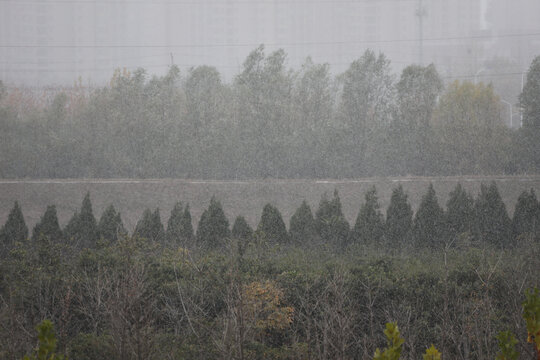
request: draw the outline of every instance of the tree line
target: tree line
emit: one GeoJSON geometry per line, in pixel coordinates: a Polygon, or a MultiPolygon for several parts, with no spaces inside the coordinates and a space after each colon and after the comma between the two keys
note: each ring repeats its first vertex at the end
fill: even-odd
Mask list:
{"type": "Polygon", "coordinates": [[[141,177],[219,178],[337,178],[382,175],[437,175],[526,173],[537,172],[540,167],[540,57],[535,58],[529,69],[519,105],[523,113],[523,127],[516,130],[505,126],[506,110],[491,85],[466,81],[455,81],[446,85],[434,66],[409,65],[398,77],[391,73],[389,60],[383,55],[368,50],[350,65],[344,73],[332,77],[328,64],[316,64],[309,57],[300,69],[288,69],[285,52],[281,50],[266,54],[262,45],[248,55],[239,74],[229,83],[224,83],[217,69],[207,66],[195,67],[183,74],[173,65],[164,76],[148,77],[142,68],[133,72],[117,70],[109,85],[86,94],[79,86],[68,92],[60,93],[44,106],[33,105],[23,93],[0,86],[0,178],[141,177]]]}
{"type": "MultiPolygon", "coordinates": [[[[19,359],[30,353],[39,340],[50,334],[50,323],[45,323],[37,340],[34,328],[45,319],[50,319],[55,327],[56,353],[76,360],[205,359],[326,359],[371,359],[376,350],[387,345],[382,332],[385,323],[396,322],[404,339],[400,353],[404,359],[420,359],[432,343],[449,359],[494,359],[498,352],[496,335],[509,330],[519,339],[526,339],[528,328],[522,318],[522,303],[526,297],[525,289],[539,287],[540,245],[528,236],[511,248],[503,249],[488,242],[464,244],[442,248],[405,248],[396,253],[392,244],[373,244],[369,246],[349,246],[345,252],[324,244],[312,246],[285,245],[268,241],[261,235],[246,241],[233,238],[213,248],[185,248],[177,244],[168,246],[146,238],[122,235],[114,242],[98,242],[95,247],[83,249],[70,242],[52,241],[42,232],[37,241],[16,242],[2,257],[0,264],[0,359],[19,359]]],[[[521,341],[514,346],[524,359],[532,359],[535,353],[532,345],[521,341]]],[[[206,210],[208,220],[220,216],[216,200],[213,209],[206,210]]],[[[267,218],[275,218],[269,208],[267,218]]],[[[212,222],[216,228],[225,226],[212,222]]]]}
{"type": "MultiPolygon", "coordinates": [[[[501,248],[510,248],[528,239],[540,242],[540,204],[533,189],[520,193],[511,219],[508,214],[495,182],[488,185],[482,184],[476,199],[458,183],[450,194],[445,209],[440,206],[432,183],[422,197],[418,210],[414,213],[402,186],[394,188],[385,217],[381,211],[375,186],[365,192],[365,201],[360,207],[355,223],[351,226],[342,213],[340,196],[336,189],[331,199],[324,193],[314,214],[306,200],[299,206],[290,219],[288,229],[278,208],[269,203],[264,206],[258,226],[254,230],[242,216],[238,216],[231,227],[220,202],[214,196],[202,214],[194,231],[189,205],[176,202],[164,227],[158,207],[153,211],[145,209],[131,236],[146,239],[154,243],[187,249],[211,249],[222,248],[232,238],[246,242],[255,241],[284,245],[313,246],[324,244],[338,250],[344,250],[351,246],[384,246],[396,250],[411,248],[425,248],[436,249],[474,243],[485,243],[501,248]]],[[[95,248],[116,242],[119,238],[128,236],[128,231],[124,228],[120,213],[111,205],[105,209],[98,222],[94,216],[89,192],[83,199],[80,211],[76,211],[63,229],[59,225],[55,205],[50,205],[34,228],[30,238],[32,242],[44,241],[52,243],[65,243],[78,249],[95,248]]],[[[0,244],[4,253],[16,244],[25,242],[30,235],[20,206],[16,201],[6,222],[0,230],[0,244]]]]}

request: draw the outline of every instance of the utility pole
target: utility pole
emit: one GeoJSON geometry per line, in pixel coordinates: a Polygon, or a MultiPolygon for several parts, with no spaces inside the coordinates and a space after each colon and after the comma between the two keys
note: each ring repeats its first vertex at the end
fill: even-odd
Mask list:
{"type": "Polygon", "coordinates": [[[418,23],[419,27],[419,65],[423,65],[423,19],[427,14],[425,9],[423,6],[423,2],[422,0],[418,0],[418,7],[416,11],[416,15],[419,19],[418,23]]]}

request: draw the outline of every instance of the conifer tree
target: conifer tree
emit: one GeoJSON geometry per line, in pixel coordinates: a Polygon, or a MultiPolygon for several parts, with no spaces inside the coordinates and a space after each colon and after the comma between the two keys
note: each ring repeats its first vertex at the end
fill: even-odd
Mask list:
{"type": "Polygon", "coordinates": [[[156,208],[156,209],[152,215],[151,228],[151,239],[154,241],[159,242],[163,242],[165,239],[165,234],[164,227],[161,221],[159,208],[156,208]]]}
{"type": "Polygon", "coordinates": [[[146,208],[143,213],[141,219],[137,223],[134,231],[133,236],[148,239],[152,239],[152,227],[153,217],[152,213],[150,209],[146,208]]]}
{"type": "Polygon", "coordinates": [[[289,234],[292,242],[296,244],[304,244],[312,242],[317,236],[315,228],[315,221],[310,207],[305,200],[304,200],[300,206],[293,215],[290,220],[289,234]]]}
{"type": "Polygon", "coordinates": [[[110,205],[102,214],[98,224],[98,233],[100,234],[101,238],[108,242],[114,242],[118,240],[119,235],[126,234],[126,231],[123,225],[121,218],[120,213],[116,211],[113,205],[110,205]]]}
{"type": "Polygon", "coordinates": [[[444,217],[443,209],[439,206],[436,194],[432,184],[430,184],[427,193],[423,196],[414,220],[413,231],[416,243],[420,246],[424,246],[432,248],[436,248],[444,242],[443,236],[444,232],[444,217]]]}
{"type": "Polygon", "coordinates": [[[410,203],[408,202],[407,195],[404,191],[402,186],[400,185],[393,190],[389,206],[386,214],[385,235],[390,245],[395,247],[408,240],[411,234],[413,221],[413,212],[410,203]]]}
{"type": "Polygon", "coordinates": [[[82,201],[81,211],[77,214],[76,212],[66,227],[65,231],[66,239],[81,248],[94,248],[99,237],[97,222],[94,216],[90,199],[90,195],[88,192],[82,201]]]}
{"type": "Polygon", "coordinates": [[[196,237],[199,245],[208,248],[214,248],[219,246],[223,240],[230,237],[229,223],[224,213],[221,204],[213,196],[208,207],[203,213],[199,221],[196,237]]]}
{"type": "Polygon", "coordinates": [[[481,183],[481,188],[475,204],[476,232],[479,239],[500,247],[507,247],[511,245],[510,236],[511,238],[511,221],[507,213],[505,205],[498,191],[497,185],[493,182],[489,187],[481,183]]]}
{"type": "Polygon", "coordinates": [[[77,210],[72,217],[70,219],[66,225],[63,230],[64,237],[73,243],[75,242],[75,239],[79,230],[79,214],[77,210]]]}
{"type": "Polygon", "coordinates": [[[384,231],[384,219],[382,213],[381,213],[375,186],[374,186],[365,193],[365,202],[360,209],[356,221],[355,225],[351,233],[351,241],[358,243],[366,244],[368,243],[380,245],[383,239],[384,231]]]}
{"type": "Polygon", "coordinates": [[[253,230],[247,222],[243,216],[237,216],[233,225],[232,232],[232,237],[238,239],[244,240],[248,240],[252,238],[253,234],[253,230]]]}
{"type": "Polygon", "coordinates": [[[340,199],[336,188],[334,192],[334,198],[330,201],[328,200],[326,194],[323,194],[315,218],[315,228],[318,234],[325,243],[332,244],[338,246],[343,246],[345,245],[349,235],[349,225],[342,212],[340,199]]]}
{"type": "Polygon", "coordinates": [[[39,223],[34,227],[32,237],[32,241],[35,242],[43,239],[49,242],[59,242],[63,240],[63,235],[58,222],[56,207],[52,205],[47,207],[47,208],[39,223]]]}
{"type": "Polygon", "coordinates": [[[514,239],[524,236],[531,236],[538,239],[540,238],[540,206],[533,188],[529,192],[525,191],[521,193],[517,200],[512,221],[512,230],[514,239]]]}
{"type": "Polygon", "coordinates": [[[447,212],[445,213],[446,235],[448,241],[452,242],[459,236],[467,233],[472,236],[474,225],[474,218],[475,214],[474,209],[474,200],[472,196],[466,192],[459,182],[453,191],[449,193],[449,198],[447,202],[447,212]]]}
{"type": "Polygon", "coordinates": [[[163,224],[161,222],[159,208],[157,208],[153,213],[147,208],[143,213],[142,218],[138,221],[134,232],[134,236],[150,240],[150,241],[159,242],[163,241],[165,236],[163,224]]]}
{"type": "Polygon", "coordinates": [[[184,244],[181,238],[181,223],[183,216],[183,207],[181,202],[177,202],[174,206],[172,210],[167,223],[166,238],[169,243],[179,244],[183,247],[185,247],[185,242],[184,244]]]}
{"type": "Polygon", "coordinates": [[[21,208],[16,200],[12,209],[9,214],[6,222],[0,231],[0,237],[1,241],[0,246],[10,246],[16,242],[22,242],[28,238],[28,229],[25,223],[24,217],[22,213],[21,208]]]}
{"type": "Polygon", "coordinates": [[[181,221],[181,237],[185,239],[188,244],[192,243],[194,239],[194,232],[192,223],[192,219],[189,207],[189,203],[185,207],[183,215],[181,221]]]}
{"type": "Polygon", "coordinates": [[[266,204],[263,209],[261,217],[257,230],[263,233],[268,241],[272,243],[287,243],[289,239],[287,231],[281,214],[278,209],[270,204],[266,204]]]}
{"type": "Polygon", "coordinates": [[[171,211],[171,214],[167,223],[166,238],[169,243],[176,244],[184,248],[188,247],[192,242],[194,237],[191,216],[189,209],[189,204],[184,208],[181,202],[177,202],[171,211]]]}

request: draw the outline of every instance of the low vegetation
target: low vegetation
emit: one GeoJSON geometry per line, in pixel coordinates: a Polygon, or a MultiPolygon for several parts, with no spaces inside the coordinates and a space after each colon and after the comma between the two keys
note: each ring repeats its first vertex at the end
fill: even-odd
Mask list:
{"type": "Polygon", "coordinates": [[[525,191],[519,198],[512,219],[508,215],[495,185],[484,186],[476,199],[457,186],[443,210],[432,187],[428,188],[417,212],[413,212],[401,187],[395,189],[385,217],[379,207],[375,188],[367,192],[355,225],[351,227],[342,215],[339,194],[323,196],[314,214],[306,202],[294,213],[288,231],[277,207],[267,206],[256,230],[239,217],[231,229],[218,199],[213,199],[195,231],[187,205],[175,205],[165,229],[158,210],[146,211],[135,234],[128,235],[117,212],[111,206],[96,221],[88,194],[68,225],[69,231],[59,227],[54,206],[50,206],[29,236],[21,208],[16,204],[3,227],[0,269],[0,358],[19,359],[33,351],[35,325],[48,318],[55,324],[57,347],[50,352],[73,359],[366,359],[377,358],[436,359],[440,355],[453,359],[494,359],[533,358],[539,338],[538,293],[530,289],[540,286],[539,206],[534,191],[525,191]],[[392,339],[387,345],[381,332],[385,323],[398,323],[400,328],[386,327],[392,339]],[[526,339],[528,333],[533,346],[517,339],[526,339]]]}

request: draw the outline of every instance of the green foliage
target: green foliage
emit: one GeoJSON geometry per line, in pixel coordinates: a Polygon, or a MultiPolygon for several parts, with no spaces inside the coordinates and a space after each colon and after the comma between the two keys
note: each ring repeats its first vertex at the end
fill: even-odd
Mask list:
{"type": "Polygon", "coordinates": [[[396,85],[400,115],[399,121],[404,122],[407,128],[413,129],[428,128],[437,99],[443,88],[443,82],[434,65],[432,64],[424,67],[419,65],[410,65],[403,69],[399,82],[396,85]]]}
{"type": "Polygon", "coordinates": [[[393,77],[390,73],[390,63],[383,53],[376,54],[370,50],[366,50],[360,58],[352,62],[347,70],[340,77],[343,87],[339,98],[337,119],[342,123],[342,131],[338,131],[336,138],[329,141],[329,146],[334,152],[339,148],[339,143],[347,150],[343,151],[341,156],[333,160],[350,164],[347,168],[341,169],[342,176],[350,176],[355,173],[369,174],[368,169],[384,171],[384,160],[379,156],[384,148],[380,146],[382,142],[383,134],[386,130],[386,125],[390,122],[393,109],[395,90],[393,77]]]}
{"type": "Polygon", "coordinates": [[[413,230],[416,242],[420,246],[424,246],[432,248],[440,247],[443,241],[444,219],[443,209],[439,206],[435,191],[432,184],[430,184],[427,193],[423,196],[418,210],[415,216],[413,230]]]}
{"type": "Polygon", "coordinates": [[[433,344],[432,344],[430,348],[426,349],[425,355],[424,353],[423,355],[423,360],[441,360],[441,353],[437,350],[433,344]]]}
{"type": "Polygon", "coordinates": [[[230,237],[229,223],[224,213],[220,202],[213,197],[212,197],[208,208],[202,214],[198,225],[196,237],[198,244],[204,248],[215,248],[221,245],[223,240],[230,237]]]}
{"type": "Polygon", "coordinates": [[[518,342],[514,335],[509,331],[503,331],[499,333],[497,337],[499,349],[499,353],[497,355],[496,360],[518,360],[519,352],[514,348],[518,342]]]}
{"type": "Polygon", "coordinates": [[[306,244],[313,243],[317,235],[315,228],[315,221],[310,207],[305,200],[304,200],[300,206],[295,212],[292,216],[290,220],[289,233],[291,240],[294,244],[306,244]]]}
{"type": "Polygon", "coordinates": [[[527,73],[527,78],[522,92],[519,98],[521,107],[523,112],[523,127],[531,131],[536,131],[540,130],[540,56],[537,56],[532,62],[527,73]]]}
{"type": "Polygon", "coordinates": [[[180,227],[181,231],[180,235],[185,239],[186,239],[187,243],[191,243],[194,239],[194,232],[192,223],[192,219],[189,206],[189,203],[185,206],[182,218],[180,222],[180,227]]]}
{"type": "Polygon", "coordinates": [[[160,217],[160,213],[159,208],[156,208],[153,214],[152,213],[151,232],[151,239],[156,242],[161,242],[163,241],[165,237],[165,233],[163,224],[160,217]]]}
{"type": "Polygon", "coordinates": [[[164,228],[160,218],[159,208],[155,208],[157,209],[152,213],[150,209],[146,209],[143,213],[142,218],[138,221],[134,231],[134,235],[154,242],[163,242],[165,235],[164,228]]]}
{"type": "MultiPolygon", "coordinates": [[[[260,231],[249,243],[239,240],[218,248],[208,249],[193,247],[189,252],[137,237],[121,237],[117,242],[104,242],[94,249],[77,249],[72,246],[44,241],[18,243],[0,263],[0,321],[6,325],[0,328],[0,358],[17,358],[28,352],[29,334],[35,323],[46,317],[59,324],[58,331],[62,352],[76,359],[127,358],[134,357],[154,359],[173,358],[205,359],[210,358],[239,358],[239,347],[244,346],[244,358],[296,359],[301,358],[351,358],[371,355],[382,342],[382,334],[377,335],[377,325],[390,318],[406,326],[400,330],[412,337],[404,347],[396,327],[387,328],[388,347],[377,352],[378,359],[421,357],[427,344],[441,344],[447,358],[494,358],[497,351],[496,332],[511,324],[513,333],[523,333],[531,327],[530,340],[536,343],[538,338],[538,292],[527,291],[522,311],[527,321],[516,321],[520,315],[521,289],[536,285],[537,277],[522,274],[535,274],[540,265],[537,242],[524,242],[510,251],[494,248],[473,242],[455,249],[423,251],[413,247],[403,249],[397,256],[389,255],[395,244],[366,247],[351,247],[343,252],[329,246],[282,245],[269,242],[257,242],[260,231]],[[284,311],[270,311],[277,303],[284,311]]],[[[440,355],[433,345],[424,355],[424,359],[437,359],[440,355]]],[[[244,219],[237,217],[234,234],[242,233],[244,219]]],[[[309,218],[309,206],[305,203],[302,218],[309,218]]],[[[265,210],[276,219],[277,208],[265,210]]],[[[148,225],[156,215],[147,210],[148,225]]],[[[407,205],[406,197],[401,189],[400,199],[407,205]]],[[[454,193],[467,194],[456,189],[454,193]]]]}
{"type": "Polygon", "coordinates": [[[351,234],[352,241],[357,243],[381,245],[384,233],[384,217],[379,209],[380,207],[377,196],[375,187],[374,186],[365,193],[365,202],[360,209],[357,217],[356,222],[351,234]]]}
{"type": "Polygon", "coordinates": [[[64,234],[67,240],[81,248],[94,248],[99,237],[98,226],[95,217],[94,217],[89,193],[87,193],[83,200],[80,212],[75,214],[69,222],[64,231],[64,234]]]}
{"type": "Polygon", "coordinates": [[[512,229],[513,237],[516,238],[527,236],[534,238],[540,239],[540,204],[537,199],[534,189],[531,188],[530,192],[525,191],[520,194],[517,200],[512,221],[512,229]]]}
{"type": "Polygon", "coordinates": [[[343,79],[343,91],[341,101],[342,111],[350,128],[355,130],[360,129],[361,134],[367,134],[368,129],[379,124],[389,116],[390,102],[390,97],[393,91],[393,80],[389,70],[390,64],[389,60],[382,54],[376,55],[372,50],[366,50],[362,56],[357,60],[353,61],[347,71],[342,75],[343,79]]]}
{"type": "Polygon", "coordinates": [[[282,49],[277,50],[268,55],[265,54],[264,46],[262,45],[249,54],[243,64],[243,70],[234,80],[233,88],[241,100],[237,103],[235,124],[237,122],[238,139],[244,146],[240,160],[248,165],[242,169],[242,173],[259,178],[272,177],[279,177],[281,160],[288,157],[287,146],[287,140],[290,135],[289,109],[291,100],[292,78],[285,65],[286,55],[282,49]]]}
{"type": "Polygon", "coordinates": [[[237,216],[233,225],[232,232],[232,237],[238,239],[245,240],[249,240],[252,238],[253,234],[253,230],[247,222],[243,216],[237,216]]]}
{"type": "Polygon", "coordinates": [[[340,199],[336,188],[334,192],[334,198],[330,201],[328,200],[325,192],[322,197],[315,215],[315,228],[320,238],[327,244],[339,247],[343,247],[345,245],[349,235],[349,225],[342,212],[340,199]]]}
{"type": "Polygon", "coordinates": [[[171,211],[169,219],[167,223],[166,237],[168,242],[172,244],[176,244],[184,248],[189,247],[192,243],[194,237],[190,211],[189,210],[189,204],[184,208],[180,202],[177,202],[171,211]]]}
{"type": "Polygon", "coordinates": [[[400,185],[392,191],[389,207],[388,206],[386,217],[386,237],[392,246],[401,246],[408,238],[412,229],[413,219],[413,212],[402,186],[400,185]]]}
{"type": "Polygon", "coordinates": [[[527,77],[521,93],[519,97],[519,104],[523,113],[523,122],[521,131],[517,140],[517,152],[521,157],[519,161],[524,169],[530,169],[533,171],[540,171],[540,143],[538,140],[540,136],[540,56],[537,56],[532,62],[527,73],[527,77]]]}
{"type": "Polygon", "coordinates": [[[57,341],[55,336],[52,322],[49,320],[43,320],[36,328],[38,335],[39,345],[38,347],[31,356],[25,356],[22,360],[64,360],[64,356],[55,354],[57,341]]]}
{"type": "Polygon", "coordinates": [[[9,214],[6,222],[0,230],[0,247],[6,246],[8,247],[17,242],[25,241],[28,237],[28,229],[25,222],[21,209],[17,201],[16,201],[12,209],[9,214]]]}
{"type": "Polygon", "coordinates": [[[475,217],[474,206],[474,200],[472,196],[466,192],[466,190],[458,183],[453,191],[449,193],[449,198],[447,202],[447,210],[445,214],[446,229],[448,238],[448,241],[452,242],[464,235],[470,236],[473,234],[475,217]]]}
{"type": "Polygon", "coordinates": [[[287,64],[287,54],[280,49],[268,54],[261,45],[247,56],[240,72],[230,83],[225,83],[217,68],[197,65],[181,77],[178,67],[172,66],[164,76],[149,76],[143,69],[115,71],[109,85],[89,92],[79,86],[58,95],[45,105],[30,101],[25,93],[2,87],[0,105],[0,176],[9,178],[158,177],[221,179],[248,178],[337,178],[366,176],[488,174],[508,172],[532,173],[540,169],[540,149],[538,124],[539,58],[532,62],[519,103],[524,112],[524,126],[522,130],[506,129],[500,116],[506,112],[492,86],[480,83],[454,82],[442,94],[442,81],[434,66],[407,65],[396,83],[387,57],[368,50],[343,73],[333,78],[329,64],[315,64],[310,58],[298,70],[291,70],[287,64]]]}
{"type": "Polygon", "coordinates": [[[494,182],[488,186],[482,185],[475,204],[476,229],[477,235],[480,239],[499,247],[508,247],[512,245],[510,238],[511,221],[508,216],[505,205],[500,195],[496,184],[494,182]]]}
{"type": "Polygon", "coordinates": [[[373,360],[398,360],[401,354],[404,340],[400,335],[398,327],[396,323],[387,323],[384,332],[387,339],[387,347],[381,351],[378,347],[376,350],[373,360]]]}
{"type": "Polygon", "coordinates": [[[260,222],[258,226],[257,231],[263,233],[267,241],[271,243],[281,243],[281,244],[289,242],[289,237],[283,220],[281,214],[277,208],[270,204],[266,204],[263,209],[260,222]]]}
{"type": "Polygon", "coordinates": [[[56,207],[52,205],[47,207],[47,208],[39,223],[37,223],[33,230],[32,239],[35,242],[41,239],[45,239],[49,242],[58,242],[62,241],[63,235],[59,225],[57,216],[56,207]]]}
{"type": "Polygon", "coordinates": [[[396,84],[398,109],[399,115],[395,117],[391,133],[394,144],[393,149],[393,156],[396,160],[395,166],[401,174],[413,173],[418,174],[425,174],[432,171],[433,155],[431,148],[433,133],[430,132],[430,123],[437,99],[443,88],[443,82],[433,64],[424,67],[417,65],[411,65],[403,69],[399,82],[396,84]]]}
{"type": "Polygon", "coordinates": [[[507,131],[501,118],[502,110],[500,99],[495,93],[492,85],[486,85],[482,83],[475,84],[468,81],[456,81],[449,85],[446,91],[440,98],[433,120],[434,124],[433,129],[438,135],[436,139],[439,157],[446,160],[437,164],[441,169],[449,164],[460,174],[481,173],[503,173],[509,161],[507,147],[510,142],[507,131]]]}
{"type": "Polygon", "coordinates": [[[102,214],[102,215],[97,226],[98,228],[98,233],[100,234],[101,238],[108,242],[114,242],[118,241],[120,235],[125,235],[127,232],[123,225],[120,213],[116,211],[113,205],[110,205],[102,214]]]}
{"type": "Polygon", "coordinates": [[[536,348],[538,354],[540,357],[540,293],[538,288],[530,289],[526,290],[525,294],[526,300],[522,303],[523,311],[523,317],[526,322],[526,326],[528,334],[528,338],[527,341],[534,344],[536,348]]]}

